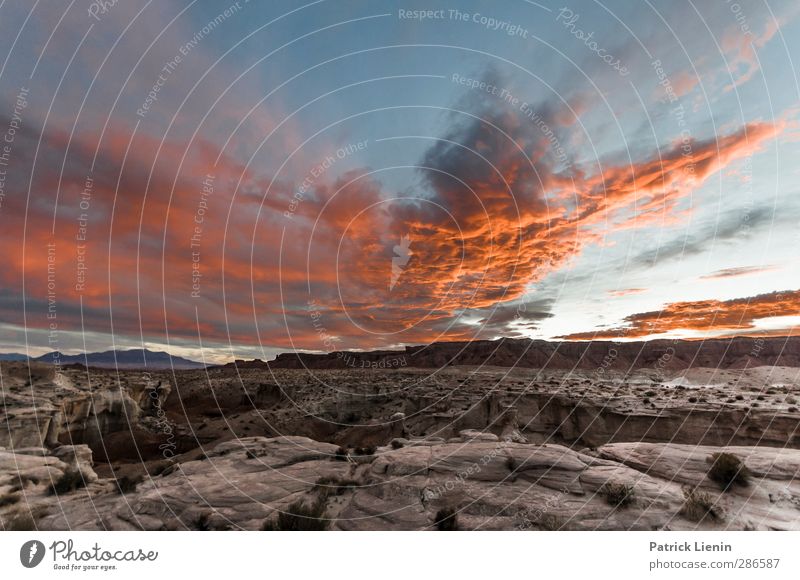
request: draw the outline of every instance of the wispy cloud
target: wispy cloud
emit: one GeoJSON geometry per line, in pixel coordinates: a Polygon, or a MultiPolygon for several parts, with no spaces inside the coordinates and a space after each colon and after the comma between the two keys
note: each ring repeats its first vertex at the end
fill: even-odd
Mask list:
{"type": "Polygon", "coordinates": [[[701,276],[701,279],[711,279],[728,278],[744,276],[778,270],[780,267],[773,265],[766,265],[762,266],[749,266],[735,267],[723,269],[701,276]]]}
{"type": "Polygon", "coordinates": [[[608,294],[615,297],[619,297],[640,294],[647,292],[649,290],[646,288],[625,288],[627,289],[609,290],[608,294]]]}

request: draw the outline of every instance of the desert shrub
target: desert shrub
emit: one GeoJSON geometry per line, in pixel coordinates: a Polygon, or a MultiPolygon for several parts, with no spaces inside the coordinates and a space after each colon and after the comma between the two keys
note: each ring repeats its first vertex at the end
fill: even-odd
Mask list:
{"type": "Polygon", "coordinates": [[[686,519],[696,522],[700,522],[707,518],[713,520],[717,521],[722,519],[722,510],[715,503],[709,495],[709,494],[696,489],[684,489],[684,503],[680,512],[686,519]]]}
{"type": "Polygon", "coordinates": [[[395,439],[391,441],[391,447],[396,450],[404,447],[404,443],[397,439],[395,439]]]}
{"type": "Polygon", "coordinates": [[[20,495],[13,493],[5,496],[0,497],[0,508],[9,506],[18,503],[20,499],[20,495]]]}
{"type": "Polygon", "coordinates": [[[458,531],[458,519],[456,511],[454,508],[442,508],[435,514],[435,525],[438,531],[458,531]]]}
{"type": "Polygon", "coordinates": [[[540,529],[548,531],[556,531],[568,529],[567,523],[565,519],[554,514],[546,513],[541,516],[535,523],[540,529]]]}
{"type": "Polygon", "coordinates": [[[725,452],[713,454],[706,460],[712,464],[708,472],[708,477],[719,484],[724,492],[730,490],[732,486],[737,485],[745,486],[749,484],[750,472],[741,460],[734,454],[725,452]]]}
{"type": "Polygon", "coordinates": [[[505,463],[506,467],[512,472],[516,471],[519,466],[519,465],[518,461],[512,456],[510,456],[506,459],[505,463]]]}
{"type": "Polygon", "coordinates": [[[349,451],[343,447],[339,447],[335,452],[334,456],[334,460],[343,461],[347,461],[349,456],[349,451]]]}
{"type": "Polygon", "coordinates": [[[350,412],[345,415],[345,416],[343,420],[344,423],[349,424],[353,424],[358,423],[361,419],[360,415],[354,412],[350,412]]]}
{"type": "Polygon", "coordinates": [[[366,447],[360,447],[355,450],[355,454],[361,456],[370,456],[375,454],[376,450],[376,446],[368,446],[366,447]]]}
{"type": "Polygon", "coordinates": [[[68,493],[76,490],[84,486],[86,483],[81,472],[76,470],[66,470],[59,479],[51,483],[48,489],[48,495],[54,495],[68,493]]]}
{"type": "Polygon", "coordinates": [[[301,499],[288,506],[286,510],[279,513],[275,520],[266,520],[262,526],[262,531],[323,531],[328,529],[330,522],[325,516],[325,505],[324,501],[319,501],[309,504],[304,503],[301,499]]]}
{"type": "Polygon", "coordinates": [[[212,530],[210,518],[210,514],[207,512],[200,512],[194,519],[191,523],[191,527],[196,530],[201,531],[208,531],[212,530]]]}
{"type": "Polygon", "coordinates": [[[627,484],[608,482],[601,487],[600,492],[605,498],[608,504],[615,507],[624,507],[629,505],[634,501],[635,495],[633,486],[627,484]]]}
{"type": "Polygon", "coordinates": [[[254,450],[251,449],[247,450],[246,455],[247,459],[254,459],[258,458],[258,455],[254,450]]]}
{"type": "Polygon", "coordinates": [[[135,492],[139,483],[141,482],[141,479],[127,476],[125,476],[116,479],[116,484],[118,492],[123,495],[129,493],[135,492]]]}

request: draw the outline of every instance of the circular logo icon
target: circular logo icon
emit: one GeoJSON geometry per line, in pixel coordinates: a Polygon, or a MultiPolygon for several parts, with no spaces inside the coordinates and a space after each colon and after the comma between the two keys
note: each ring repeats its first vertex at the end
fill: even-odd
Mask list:
{"type": "Polygon", "coordinates": [[[45,547],[43,543],[37,540],[30,540],[23,544],[20,550],[20,560],[23,566],[27,568],[33,568],[39,565],[45,556],[45,547]]]}

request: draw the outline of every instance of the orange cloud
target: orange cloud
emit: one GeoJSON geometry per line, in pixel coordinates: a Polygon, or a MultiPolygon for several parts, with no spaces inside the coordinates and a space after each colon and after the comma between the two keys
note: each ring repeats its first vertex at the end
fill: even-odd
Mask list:
{"type": "Polygon", "coordinates": [[[662,310],[634,314],[624,318],[624,325],[616,328],[570,334],[559,338],[570,340],[584,340],[628,338],[636,338],[662,334],[670,331],[679,330],[725,333],[742,331],[751,334],[757,329],[754,321],[785,316],[800,315],[800,290],[795,290],[763,294],[751,297],[724,301],[710,300],[669,303],[662,310]]]}
{"type": "Polygon", "coordinates": [[[628,288],[624,289],[609,291],[608,294],[612,296],[619,297],[623,296],[639,294],[644,293],[649,290],[645,288],[628,288]]]}
{"type": "MultiPolygon", "coordinates": [[[[226,156],[215,165],[217,151],[211,142],[161,142],[110,124],[96,167],[85,249],[89,267],[82,289],[75,288],[78,257],[75,237],[81,196],[96,144],[73,138],[63,171],[59,172],[67,142],[61,132],[44,133],[33,188],[40,193],[28,208],[24,194],[26,183],[10,183],[5,212],[21,217],[0,232],[10,264],[0,274],[7,299],[0,306],[7,323],[22,324],[20,272],[25,278],[29,327],[47,328],[47,243],[58,247],[58,303],[60,329],[105,332],[113,332],[164,340],[170,336],[216,341],[322,350],[319,325],[349,348],[474,338],[502,332],[502,324],[520,323],[513,313],[491,311],[522,296],[530,284],[561,268],[588,245],[601,242],[610,231],[643,226],[675,216],[677,204],[720,168],[755,152],[783,126],[756,122],[714,139],[674,144],[630,165],[604,165],[591,174],[585,169],[563,169],[538,127],[522,117],[486,109],[479,120],[470,117],[426,150],[421,162],[422,193],[405,193],[394,200],[378,180],[360,171],[320,177],[287,218],[297,184],[261,176],[226,156]],[[214,192],[207,201],[198,248],[192,246],[204,176],[214,174],[214,192]],[[394,248],[407,235],[411,253],[392,286],[394,248]],[[193,251],[199,252],[201,293],[193,299],[193,251]],[[309,302],[322,314],[317,320],[311,318],[309,302]],[[58,213],[53,212],[56,190],[59,194],[58,213]]],[[[30,162],[39,134],[18,145],[19,163],[30,162]]],[[[554,113],[547,119],[562,132],[577,130],[554,113]]],[[[523,322],[530,329],[547,313],[523,322]]]]}

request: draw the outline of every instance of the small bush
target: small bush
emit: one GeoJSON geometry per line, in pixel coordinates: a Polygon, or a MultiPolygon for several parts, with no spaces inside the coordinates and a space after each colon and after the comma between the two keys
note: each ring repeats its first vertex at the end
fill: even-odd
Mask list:
{"type": "Polygon", "coordinates": [[[210,521],[210,514],[207,512],[202,512],[196,516],[196,517],[192,523],[192,528],[198,531],[211,531],[212,527],[210,521]]]}
{"type": "Polygon", "coordinates": [[[137,487],[141,480],[133,477],[124,476],[116,479],[116,483],[118,492],[122,495],[135,492],[137,487]]]}
{"type": "Polygon", "coordinates": [[[568,530],[567,523],[565,519],[554,514],[545,513],[534,523],[541,529],[547,531],[553,531],[568,530]]]}
{"type": "Polygon", "coordinates": [[[254,459],[258,458],[258,456],[256,452],[252,450],[248,449],[246,453],[246,458],[251,460],[254,459]]]}
{"type": "Polygon", "coordinates": [[[719,521],[723,517],[721,508],[715,505],[709,494],[696,489],[684,489],[684,504],[680,512],[686,519],[696,522],[700,522],[707,518],[711,520],[719,521]]]}
{"type": "Polygon", "coordinates": [[[391,441],[391,447],[396,450],[404,447],[404,443],[397,439],[395,439],[391,441]]]}
{"type": "Polygon", "coordinates": [[[435,525],[438,531],[458,531],[458,519],[457,514],[454,508],[442,508],[436,513],[435,520],[435,525]]]}
{"type": "Polygon", "coordinates": [[[707,461],[711,462],[711,467],[708,472],[708,477],[719,484],[723,491],[729,491],[733,485],[747,486],[749,482],[750,473],[746,466],[736,455],[724,452],[725,453],[716,453],[709,457],[707,461]]]}
{"type": "Polygon", "coordinates": [[[634,500],[634,490],[633,486],[627,484],[608,482],[601,487],[600,492],[605,498],[608,504],[615,507],[624,507],[630,505],[634,500]]]}
{"type": "Polygon", "coordinates": [[[20,495],[13,493],[5,496],[0,497],[0,508],[9,506],[18,503],[20,499],[20,495]]]}
{"type": "Polygon", "coordinates": [[[334,460],[343,461],[347,461],[349,456],[349,452],[345,447],[340,447],[335,451],[334,460]]]}
{"type": "Polygon", "coordinates": [[[63,474],[57,481],[52,482],[48,488],[48,495],[54,495],[68,493],[76,490],[84,486],[86,483],[81,472],[76,470],[66,470],[63,474]]]}
{"type": "Polygon", "coordinates": [[[505,464],[509,471],[514,472],[516,471],[519,466],[518,462],[513,456],[509,456],[506,460],[505,464]]]}
{"type": "Polygon", "coordinates": [[[360,415],[354,412],[350,412],[344,417],[343,422],[347,424],[354,424],[358,423],[361,419],[360,415]]]}
{"type": "Polygon", "coordinates": [[[375,454],[376,450],[376,446],[368,446],[366,447],[360,447],[355,450],[355,454],[361,456],[371,456],[375,454]]]}
{"type": "Polygon", "coordinates": [[[323,531],[328,529],[330,523],[325,516],[325,505],[324,501],[320,501],[310,504],[306,504],[302,500],[298,500],[287,507],[286,511],[280,512],[275,520],[269,520],[265,521],[262,527],[262,531],[323,531]]]}

